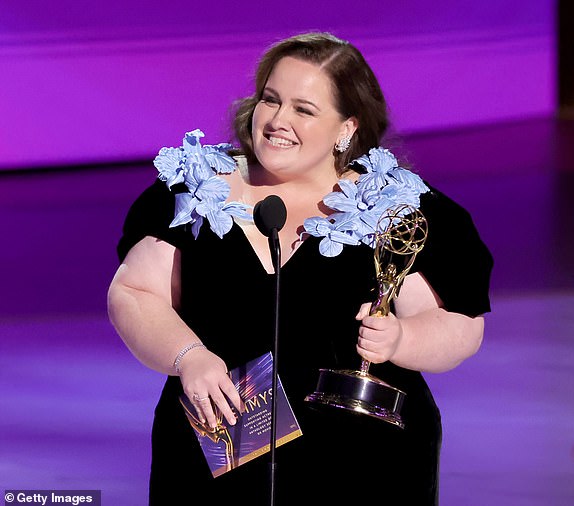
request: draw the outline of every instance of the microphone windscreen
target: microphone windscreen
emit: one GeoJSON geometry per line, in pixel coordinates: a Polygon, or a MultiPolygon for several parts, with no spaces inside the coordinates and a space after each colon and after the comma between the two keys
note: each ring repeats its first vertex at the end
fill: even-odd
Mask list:
{"type": "Polygon", "coordinates": [[[270,237],[273,229],[281,230],[286,222],[287,212],[285,205],[281,198],[276,195],[270,195],[256,204],[254,208],[253,216],[255,224],[259,231],[267,237],[270,237]]]}

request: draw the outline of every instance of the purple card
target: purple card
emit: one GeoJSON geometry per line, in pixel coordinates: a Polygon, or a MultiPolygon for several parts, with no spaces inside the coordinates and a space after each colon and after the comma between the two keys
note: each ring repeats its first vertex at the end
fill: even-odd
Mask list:
{"type": "MultiPolygon", "coordinates": [[[[272,379],[273,360],[271,352],[230,371],[230,376],[245,404],[245,412],[240,415],[235,425],[228,425],[217,409],[216,412],[219,422],[215,430],[198,421],[194,407],[186,396],[182,395],[180,399],[188,419],[196,434],[213,476],[217,477],[249,461],[270,451],[272,407],[272,379]]],[[[280,379],[278,378],[276,438],[276,447],[303,435],[283,389],[280,379]]]]}

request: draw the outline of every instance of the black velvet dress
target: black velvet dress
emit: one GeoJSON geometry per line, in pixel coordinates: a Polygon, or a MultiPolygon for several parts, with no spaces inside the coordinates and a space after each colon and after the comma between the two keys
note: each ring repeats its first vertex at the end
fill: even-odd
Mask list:
{"type": "MultiPolygon", "coordinates": [[[[361,360],[355,349],[358,333],[357,311],[362,303],[374,300],[375,277],[373,250],[365,245],[344,247],[343,252],[332,259],[319,254],[319,238],[308,237],[281,270],[279,376],[304,435],[276,449],[275,505],[317,504],[347,504],[350,496],[359,504],[387,504],[432,505],[437,503],[441,426],[440,413],[421,374],[389,363],[372,365],[369,372],[407,393],[401,414],[406,426],[404,430],[380,420],[342,410],[321,411],[313,408],[303,399],[316,389],[319,368],[358,369],[361,360]]],[[[182,252],[182,317],[210,350],[223,358],[230,369],[272,350],[274,331],[274,276],[266,272],[238,224],[220,240],[205,222],[196,240],[185,227],[167,228],[173,217],[173,196],[162,182],[156,181],[131,207],[118,248],[120,258],[124,257],[131,246],[148,234],[175,244],[182,252]]],[[[150,483],[150,505],[232,504],[270,505],[269,453],[213,479],[195,435],[177,398],[182,391],[179,377],[168,377],[155,413],[152,435],[152,463],[150,483]]],[[[421,208],[429,223],[429,237],[411,272],[421,271],[444,302],[447,310],[474,316],[490,311],[488,291],[492,259],[466,211],[435,189],[421,196],[421,208]]]]}

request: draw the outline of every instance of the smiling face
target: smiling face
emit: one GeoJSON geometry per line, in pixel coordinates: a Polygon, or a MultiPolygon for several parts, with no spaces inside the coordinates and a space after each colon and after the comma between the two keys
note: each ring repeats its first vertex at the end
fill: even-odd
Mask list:
{"type": "Polygon", "coordinates": [[[335,158],[333,152],[335,144],[346,135],[352,135],[356,128],[356,119],[343,119],[336,109],[330,78],[317,65],[290,57],[283,57],[275,66],[268,79],[261,98],[254,110],[252,125],[253,150],[259,162],[266,170],[282,180],[309,176],[314,177],[324,174],[331,176],[335,173],[335,158]]]}

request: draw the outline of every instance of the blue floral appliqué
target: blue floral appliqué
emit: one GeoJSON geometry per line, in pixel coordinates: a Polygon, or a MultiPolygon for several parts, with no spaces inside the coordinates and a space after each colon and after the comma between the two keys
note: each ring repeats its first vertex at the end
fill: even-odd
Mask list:
{"type": "Polygon", "coordinates": [[[355,245],[362,243],[374,248],[376,244],[375,235],[380,217],[388,210],[400,204],[412,205],[417,209],[420,205],[420,194],[430,191],[419,176],[399,166],[395,156],[388,150],[380,147],[371,149],[368,155],[364,155],[352,161],[365,167],[367,173],[361,174],[355,183],[346,179],[339,180],[340,191],[330,193],[324,197],[323,202],[336,212],[326,218],[320,217],[308,218],[304,223],[305,233],[317,237],[323,237],[319,245],[320,253],[328,257],[336,256],[342,251],[344,244],[355,245]]]}
{"type": "MultiPolygon", "coordinates": [[[[379,147],[353,161],[364,166],[366,173],[360,175],[355,183],[345,178],[338,181],[340,191],[330,192],[322,201],[335,212],[327,217],[314,217],[304,220],[304,233],[317,237],[323,237],[319,245],[320,254],[327,257],[334,257],[341,253],[344,245],[358,245],[362,243],[375,248],[375,235],[380,217],[391,208],[403,204],[420,207],[420,194],[430,191],[419,176],[399,166],[395,157],[389,150],[379,147]]],[[[188,223],[192,225],[192,234],[197,238],[204,219],[208,220],[211,230],[221,238],[233,227],[233,217],[253,221],[252,215],[246,211],[253,207],[236,201],[227,203],[231,187],[217,174],[229,174],[238,169],[235,160],[226,153],[234,146],[226,143],[202,146],[199,140],[205,136],[200,129],[186,133],[181,148],[162,148],[154,160],[154,164],[159,173],[158,177],[171,189],[176,184],[184,183],[188,191],[175,193],[175,216],[169,227],[174,227],[188,223]]]]}
{"type": "Polygon", "coordinates": [[[246,220],[252,220],[252,216],[246,210],[252,207],[238,202],[225,203],[231,191],[228,183],[216,175],[229,174],[235,171],[237,167],[234,159],[226,153],[233,145],[222,143],[223,144],[201,146],[200,139],[205,136],[201,130],[197,129],[185,134],[182,147],[176,148],[162,148],[154,160],[154,164],[159,173],[158,177],[171,189],[173,185],[184,183],[188,191],[175,194],[175,216],[169,227],[191,223],[193,236],[196,238],[203,223],[204,218],[208,220],[211,230],[221,238],[230,230],[233,224],[233,216],[246,220]]]}

